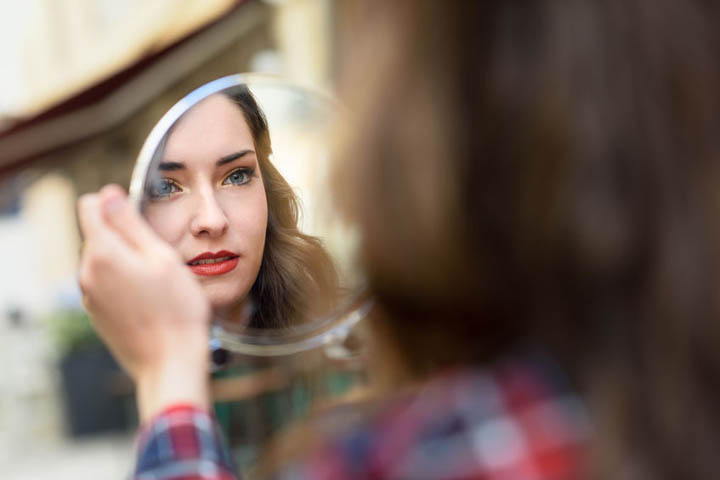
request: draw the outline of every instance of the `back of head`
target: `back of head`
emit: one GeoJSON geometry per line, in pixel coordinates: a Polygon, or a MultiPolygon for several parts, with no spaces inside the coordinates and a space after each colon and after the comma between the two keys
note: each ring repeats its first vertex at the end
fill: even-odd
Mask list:
{"type": "Polygon", "coordinates": [[[337,173],[338,196],[346,211],[361,226],[363,260],[395,346],[411,372],[421,377],[449,365],[487,361],[523,342],[542,343],[563,363],[586,394],[598,427],[597,474],[621,478],[710,478],[720,440],[720,390],[714,388],[720,378],[715,292],[718,287],[718,226],[720,94],[720,6],[708,1],[626,0],[552,2],[503,0],[472,2],[378,1],[345,6],[354,21],[349,24],[362,41],[351,40],[343,71],[348,100],[358,115],[358,133],[337,173]]]}

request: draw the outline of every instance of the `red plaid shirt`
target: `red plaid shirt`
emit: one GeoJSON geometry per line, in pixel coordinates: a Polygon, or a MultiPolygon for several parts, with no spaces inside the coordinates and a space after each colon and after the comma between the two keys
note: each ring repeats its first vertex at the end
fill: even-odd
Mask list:
{"type": "MultiPolygon", "coordinates": [[[[555,366],[540,357],[499,362],[493,369],[469,369],[450,371],[431,380],[420,389],[394,399],[372,415],[362,415],[363,420],[348,428],[343,418],[354,417],[352,410],[336,412],[313,423],[324,440],[308,456],[286,465],[276,476],[281,479],[349,479],[355,478],[398,479],[570,480],[581,477],[584,452],[589,433],[588,421],[581,401],[571,390],[555,366]]],[[[187,406],[166,410],[141,434],[139,459],[135,478],[144,480],[231,479],[238,478],[216,425],[206,413],[187,406]]]]}

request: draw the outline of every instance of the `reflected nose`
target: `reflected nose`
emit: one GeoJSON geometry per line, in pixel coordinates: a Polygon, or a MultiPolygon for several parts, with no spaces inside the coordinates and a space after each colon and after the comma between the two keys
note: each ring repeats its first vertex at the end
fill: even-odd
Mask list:
{"type": "Polygon", "coordinates": [[[228,220],[222,208],[217,201],[213,192],[205,192],[197,194],[196,201],[196,211],[191,223],[191,233],[195,236],[207,236],[213,238],[221,236],[228,230],[228,220]]]}

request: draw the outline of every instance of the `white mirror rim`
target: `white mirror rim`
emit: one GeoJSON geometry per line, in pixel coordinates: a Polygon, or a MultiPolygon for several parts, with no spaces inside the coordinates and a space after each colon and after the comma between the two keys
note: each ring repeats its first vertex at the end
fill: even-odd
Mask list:
{"type": "MultiPolygon", "coordinates": [[[[223,348],[231,352],[255,356],[275,356],[292,354],[341,342],[345,339],[352,328],[367,315],[372,308],[373,302],[362,294],[358,294],[335,312],[317,319],[309,324],[287,329],[282,334],[267,332],[260,329],[247,330],[240,332],[231,331],[219,324],[213,324],[211,332],[211,348],[223,348]]],[[[156,151],[171,128],[186,112],[203,100],[212,95],[243,84],[249,87],[254,85],[271,86],[293,90],[299,90],[326,101],[335,106],[339,107],[333,96],[323,91],[291,82],[278,77],[262,74],[244,73],[223,77],[201,86],[184,97],[168,110],[153,128],[142,147],[133,170],[129,190],[129,196],[136,209],[141,210],[145,184],[156,151]]]]}

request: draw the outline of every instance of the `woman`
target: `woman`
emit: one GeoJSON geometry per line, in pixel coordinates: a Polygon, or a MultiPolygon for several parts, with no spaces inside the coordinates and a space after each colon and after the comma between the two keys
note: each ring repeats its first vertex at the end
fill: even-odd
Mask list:
{"type": "MultiPolygon", "coordinates": [[[[622,478],[635,479],[714,478],[720,438],[717,287],[720,283],[718,171],[720,110],[720,12],[714,2],[669,0],[421,2],[359,2],[350,13],[362,41],[351,49],[343,72],[355,87],[349,101],[359,113],[358,136],[338,170],[339,198],[362,232],[363,262],[379,307],[373,320],[385,365],[393,365],[393,391],[407,386],[403,394],[388,393],[376,404],[341,412],[315,429],[315,442],[279,468],[291,478],[622,478]],[[574,388],[584,397],[594,429],[583,422],[574,388]]],[[[98,329],[128,367],[154,394],[138,398],[143,410],[160,415],[144,430],[138,473],[176,479],[167,469],[180,466],[179,442],[156,456],[163,424],[171,420],[192,432],[211,431],[198,398],[193,359],[182,359],[171,348],[159,357],[117,336],[142,330],[121,324],[103,287],[110,281],[102,278],[88,298],[96,301],[98,329]],[[161,387],[179,362],[192,373],[181,391],[161,387]],[[170,370],[148,383],[148,374],[170,370]]],[[[147,281],[147,276],[113,263],[106,275],[101,247],[104,237],[115,239],[120,221],[135,221],[119,193],[110,189],[82,200],[81,216],[100,254],[85,257],[86,273],[121,279],[125,298],[136,298],[133,281],[147,281]]],[[[189,308],[172,334],[201,329],[202,305],[185,278],[177,277],[172,288],[137,313],[176,303],[181,291],[189,308]]],[[[191,478],[232,478],[217,445],[206,451],[191,440],[183,452],[191,478]]],[[[122,242],[123,254],[144,259],[131,237],[122,242]]],[[[158,319],[169,329],[177,319],[165,314],[158,319]]]]}
{"type": "MultiPolygon", "coordinates": [[[[267,121],[249,89],[242,84],[204,99],[183,115],[164,138],[153,159],[146,182],[143,212],[151,227],[178,252],[207,295],[213,312],[213,320],[231,331],[242,331],[247,326],[255,328],[276,328],[297,325],[329,310],[337,288],[337,279],[332,261],[317,238],[302,233],[298,228],[298,201],[292,189],[270,161],[272,150],[267,121]]],[[[228,402],[226,398],[213,406],[227,436],[236,446],[247,442],[249,435],[255,443],[271,433],[257,427],[257,420],[251,436],[244,421],[248,402],[228,402]]],[[[257,366],[237,365],[215,373],[214,378],[227,378],[257,370],[257,366]]],[[[284,385],[296,394],[306,392],[305,383],[296,375],[284,385]]],[[[224,350],[215,350],[212,359],[218,365],[225,365],[228,358],[224,350]]],[[[281,391],[272,394],[281,398],[288,393],[281,391]]]]}
{"type": "Polygon", "coordinates": [[[301,233],[298,228],[298,201],[292,189],[270,161],[272,151],[267,120],[247,87],[240,86],[203,100],[184,115],[168,134],[153,162],[146,187],[145,216],[158,234],[177,250],[208,295],[216,319],[252,327],[280,327],[303,322],[315,312],[326,312],[338,283],[332,261],[317,238],[301,233]]]}

